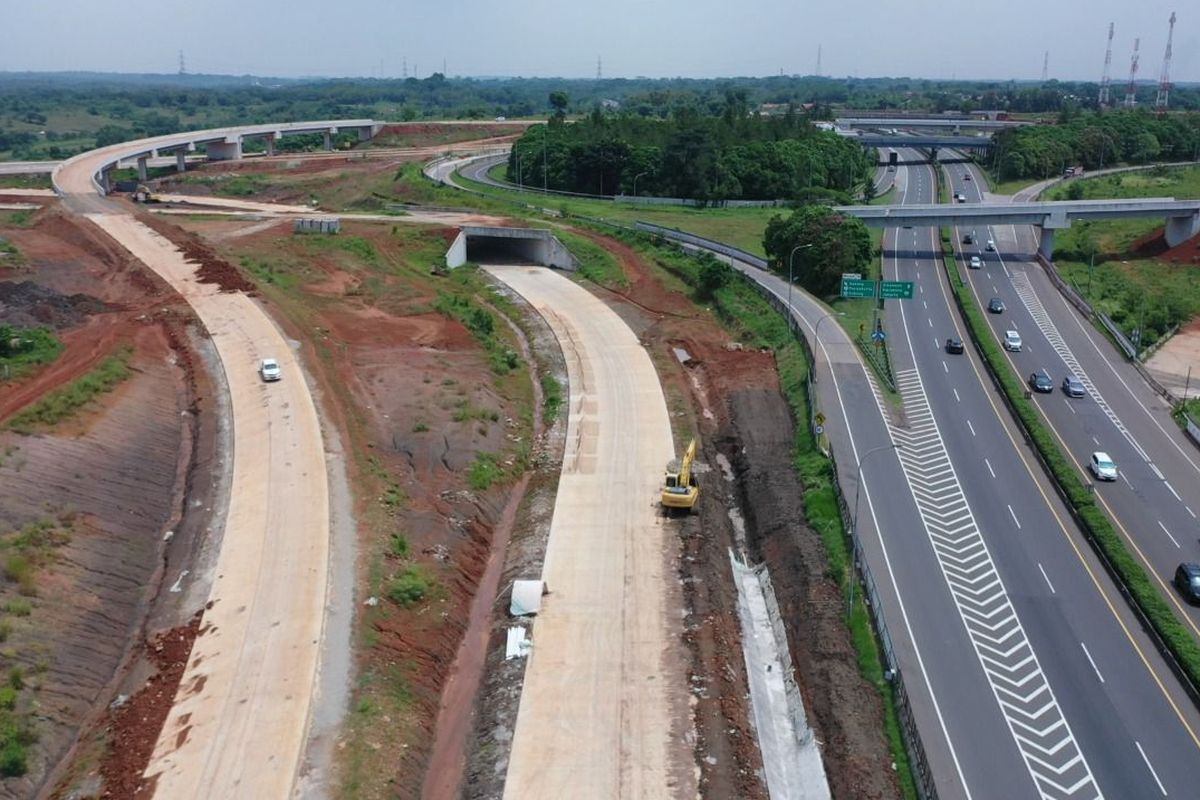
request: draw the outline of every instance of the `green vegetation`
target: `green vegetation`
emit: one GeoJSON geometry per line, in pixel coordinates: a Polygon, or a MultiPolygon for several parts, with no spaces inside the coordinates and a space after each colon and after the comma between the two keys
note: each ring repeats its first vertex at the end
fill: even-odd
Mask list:
{"type": "Polygon", "coordinates": [[[839,215],[825,205],[803,205],[786,218],[777,215],[767,224],[763,246],[774,268],[786,276],[792,266],[798,283],[817,296],[824,297],[837,294],[842,273],[863,273],[873,260],[871,239],[864,224],[857,218],[839,215]]]}
{"type": "Polygon", "coordinates": [[[19,210],[10,212],[4,215],[4,224],[12,227],[23,228],[30,227],[33,219],[33,212],[29,210],[19,210]]]}
{"type": "MultiPolygon", "coordinates": [[[[487,351],[491,368],[497,375],[505,375],[518,367],[520,363],[519,355],[496,335],[496,325],[494,315],[485,308],[480,307],[474,299],[462,294],[450,294],[440,291],[433,307],[438,311],[461,322],[487,351]]],[[[455,272],[462,270],[470,271],[471,267],[463,266],[458,268],[455,272]]]]}
{"type": "Polygon", "coordinates": [[[18,378],[32,371],[38,367],[52,362],[59,357],[63,349],[62,343],[48,327],[24,328],[0,324],[0,381],[18,378]]]}
{"type": "Polygon", "coordinates": [[[1081,165],[1090,170],[1114,166],[1120,163],[1141,164],[1158,160],[1173,161],[1194,160],[1200,151],[1200,126],[1196,126],[1195,115],[1170,115],[1159,117],[1144,110],[1095,113],[1065,113],[1055,125],[1038,125],[1004,129],[994,134],[992,166],[1001,181],[1017,178],[1046,178],[1061,174],[1065,167],[1081,165]]]}
{"type": "Polygon", "coordinates": [[[271,184],[271,180],[269,176],[257,174],[239,174],[228,175],[200,175],[190,174],[183,176],[179,179],[181,183],[200,185],[210,188],[214,194],[227,197],[247,197],[255,195],[271,184]]]}
{"type": "Polygon", "coordinates": [[[509,181],[580,193],[599,194],[633,193],[635,179],[638,194],[703,200],[718,199],[829,199],[848,200],[856,185],[874,175],[875,157],[851,140],[819,129],[793,110],[781,116],[762,117],[751,115],[746,92],[727,91],[719,115],[709,115],[692,108],[678,108],[669,119],[658,120],[627,113],[612,115],[597,110],[571,125],[562,124],[561,117],[552,117],[547,125],[531,126],[518,141],[509,157],[509,181]]]}
{"type": "Polygon", "coordinates": [[[411,607],[426,598],[431,592],[435,585],[435,580],[423,566],[414,564],[408,566],[397,576],[392,580],[388,588],[388,596],[391,600],[404,607],[411,607]]]}
{"type": "Polygon", "coordinates": [[[1107,567],[1128,590],[1133,601],[1172,654],[1194,686],[1200,686],[1200,646],[1187,629],[1174,615],[1169,605],[1141,565],[1131,554],[1109,520],[1079,477],[1079,473],[1065,455],[1057,440],[1041,418],[1037,405],[1025,397],[1025,384],[1010,366],[990,329],[982,311],[965,285],[950,247],[943,243],[945,267],[950,277],[950,283],[972,336],[979,347],[988,369],[999,383],[1009,404],[1049,472],[1065,497],[1083,531],[1103,557],[1107,567]]]}
{"type": "Polygon", "coordinates": [[[0,236],[0,267],[12,268],[24,264],[24,257],[16,245],[4,238],[0,236]]]}
{"type": "Polygon", "coordinates": [[[398,558],[406,558],[409,553],[409,543],[406,537],[402,533],[392,534],[389,545],[389,550],[391,555],[398,558]]]}
{"type": "Polygon", "coordinates": [[[563,400],[563,387],[555,376],[547,372],[542,372],[540,377],[543,399],[544,422],[548,427],[557,419],[563,400]]]}
{"type": "Polygon", "coordinates": [[[52,188],[50,172],[36,174],[6,174],[0,175],[0,188],[13,189],[36,189],[40,190],[52,188]]]}
{"type": "Polygon", "coordinates": [[[586,237],[566,230],[559,229],[553,232],[579,261],[578,275],[600,285],[612,288],[628,286],[628,282],[615,256],[607,250],[586,237]]]}
{"type": "Polygon", "coordinates": [[[48,428],[70,417],[98,396],[111,390],[130,375],[129,362],[132,356],[132,348],[124,346],[114,355],[105,359],[93,370],[77,379],[67,386],[53,392],[31,405],[8,421],[8,427],[18,433],[29,434],[37,427],[48,428]]]}
{"type": "Polygon", "coordinates": [[[484,452],[478,452],[468,471],[468,482],[471,488],[476,491],[485,491],[504,477],[504,471],[498,462],[496,454],[484,452]]]}
{"type": "MultiPolygon", "coordinates": [[[[1200,275],[1193,264],[1177,264],[1137,253],[1139,244],[1161,227],[1161,219],[1124,219],[1079,222],[1056,236],[1054,259],[1061,274],[1099,311],[1110,317],[1128,336],[1147,348],[1175,328],[1200,314],[1200,275]]],[[[1175,168],[1157,167],[1147,170],[1074,180],[1051,191],[1050,198],[1059,199],[1072,195],[1087,199],[1171,196],[1183,199],[1200,198],[1200,167],[1175,168]]]]}

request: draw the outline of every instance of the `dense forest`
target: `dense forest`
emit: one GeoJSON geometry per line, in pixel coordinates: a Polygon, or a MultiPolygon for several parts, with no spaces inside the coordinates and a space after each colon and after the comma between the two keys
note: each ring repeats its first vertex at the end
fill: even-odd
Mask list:
{"type": "Polygon", "coordinates": [[[706,115],[690,107],[681,107],[668,119],[645,118],[631,113],[605,113],[598,108],[575,124],[565,124],[566,95],[558,91],[550,100],[557,110],[546,125],[531,126],[513,148],[508,162],[508,180],[517,183],[588,194],[637,194],[700,199],[808,200],[827,199],[847,202],[854,187],[867,179],[876,165],[876,156],[850,139],[817,128],[793,109],[783,115],[763,116],[750,111],[745,93],[729,89],[720,115],[706,115]]]}
{"type": "Polygon", "coordinates": [[[1147,110],[1093,112],[1062,115],[1057,124],[1029,126],[1004,130],[993,136],[992,161],[995,171],[1001,180],[1016,178],[1043,178],[1058,174],[1067,166],[1081,165],[1089,171],[1122,163],[1139,164],[1160,161],[1182,161],[1200,159],[1200,114],[1156,116],[1147,110]]]}
{"type": "MultiPolygon", "coordinates": [[[[1097,85],[1090,83],[931,80],[910,78],[837,78],[806,76],[712,79],[653,79],[449,78],[438,73],[419,78],[311,80],[199,75],[125,75],[78,73],[0,73],[0,158],[23,159],[62,158],[109,141],[208,127],[297,119],[372,117],[392,121],[440,118],[544,117],[550,110],[545,99],[553,92],[564,92],[570,99],[567,115],[587,114],[599,104],[619,107],[622,113],[649,119],[671,119],[683,108],[705,117],[723,114],[730,90],[742,96],[748,108],[778,111],[790,106],[805,106],[813,118],[830,118],[844,109],[894,109],[912,112],[996,109],[1017,113],[1070,114],[1096,107],[1097,85]]],[[[1200,87],[1178,85],[1171,94],[1172,109],[1200,109],[1200,87]]],[[[1155,87],[1147,83],[1139,88],[1139,102],[1152,104],[1155,87]]]]}

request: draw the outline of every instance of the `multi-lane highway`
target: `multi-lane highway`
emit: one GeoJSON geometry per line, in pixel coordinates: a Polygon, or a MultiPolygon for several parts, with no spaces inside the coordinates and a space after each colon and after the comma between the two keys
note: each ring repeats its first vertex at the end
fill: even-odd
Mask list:
{"type": "MultiPolygon", "coordinates": [[[[1000,796],[1109,797],[1193,796],[1200,773],[1200,719],[1074,530],[1068,516],[1016,432],[974,353],[954,355],[945,352],[945,338],[965,336],[941,268],[936,229],[889,230],[885,236],[885,277],[916,282],[913,301],[891,301],[887,327],[908,429],[898,431],[902,463],[918,499],[927,533],[974,650],[1010,736],[992,739],[965,735],[961,745],[1000,753],[1015,747],[1032,784],[1011,773],[1000,796]]],[[[903,202],[932,202],[936,185],[930,166],[905,167],[903,202]]],[[[991,796],[997,785],[973,784],[967,776],[971,796],[991,796]]],[[[910,592],[933,591],[929,583],[911,585],[910,592]]],[[[973,712],[985,717],[981,695],[973,712]]]]}
{"type": "MultiPolygon", "coordinates": [[[[1086,467],[1093,451],[1105,451],[1117,462],[1119,478],[1115,483],[1096,485],[1097,498],[1124,536],[1128,547],[1138,557],[1182,620],[1200,637],[1200,609],[1185,604],[1169,584],[1176,565],[1185,560],[1200,560],[1200,453],[1171,420],[1169,406],[1052,285],[1041,266],[1031,259],[1036,250],[1035,230],[1027,226],[993,226],[976,231],[979,241],[972,245],[961,244],[965,230],[955,231],[963,257],[980,256],[984,269],[966,270],[973,293],[985,305],[991,297],[1000,297],[1007,308],[1003,314],[989,315],[994,333],[1001,337],[1006,329],[1018,329],[1023,341],[1022,352],[1008,354],[1009,362],[1025,378],[1034,370],[1045,369],[1054,381],[1055,391],[1034,398],[1068,457],[1073,460],[1085,480],[1095,482],[1086,467]],[[1074,399],[1065,396],[1059,385],[1066,374],[1073,374],[1085,385],[1087,397],[1074,399]],[[995,240],[996,252],[985,251],[988,238],[995,240]]],[[[966,164],[947,167],[954,190],[965,193],[970,201],[981,197],[983,174],[966,164]]]]}

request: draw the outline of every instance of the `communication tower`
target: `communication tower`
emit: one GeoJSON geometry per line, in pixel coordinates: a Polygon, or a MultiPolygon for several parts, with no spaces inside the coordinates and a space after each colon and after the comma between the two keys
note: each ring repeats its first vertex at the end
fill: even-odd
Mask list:
{"type": "Polygon", "coordinates": [[[1155,107],[1160,110],[1165,111],[1168,105],[1168,98],[1170,86],[1170,64],[1172,57],[1172,48],[1173,32],[1176,16],[1173,11],[1169,19],[1169,32],[1161,71],[1158,91],[1156,96],[1155,107]]]}
{"type": "Polygon", "coordinates": [[[1124,105],[1131,108],[1136,105],[1136,77],[1139,61],[1139,56],[1140,38],[1135,38],[1134,48],[1131,60],[1130,75],[1125,98],[1124,105]]]}
{"type": "Polygon", "coordinates": [[[1098,101],[1101,106],[1107,106],[1111,103],[1110,88],[1110,75],[1112,51],[1112,42],[1114,31],[1114,24],[1110,22],[1108,33],[1106,52],[1102,77],[1101,81],[1098,101]]]}

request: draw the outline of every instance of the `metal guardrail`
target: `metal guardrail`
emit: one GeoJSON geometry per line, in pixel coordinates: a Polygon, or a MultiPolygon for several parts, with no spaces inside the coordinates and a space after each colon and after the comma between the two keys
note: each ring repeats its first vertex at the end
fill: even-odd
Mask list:
{"type": "Polygon", "coordinates": [[[1200,426],[1190,415],[1184,414],[1185,429],[1189,437],[1200,447],[1200,426]]]}

